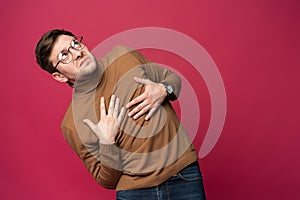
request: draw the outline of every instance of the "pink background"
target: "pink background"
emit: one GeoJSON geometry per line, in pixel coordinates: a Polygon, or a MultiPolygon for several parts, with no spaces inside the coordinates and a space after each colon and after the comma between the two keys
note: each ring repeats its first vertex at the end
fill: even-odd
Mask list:
{"type": "MultiPolygon", "coordinates": [[[[99,187],[80,161],[67,145],[61,133],[59,126],[65,110],[72,96],[72,91],[68,86],[57,83],[53,80],[35,64],[34,49],[38,40],[43,33],[54,28],[64,28],[80,35],[84,35],[87,44],[91,50],[103,40],[117,33],[134,28],[150,26],[167,28],[182,32],[199,42],[209,53],[217,64],[225,85],[227,97],[227,114],[224,128],[220,138],[213,151],[200,161],[208,200],[229,199],[233,200],[268,199],[300,199],[299,153],[300,131],[299,114],[300,108],[299,81],[300,29],[299,2],[295,0],[243,1],[236,0],[186,1],[73,1],[1,0],[1,7],[1,86],[1,136],[0,154],[1,158],[0,177],[0,199],[41,199],[45,200],[62,199],[87,199],[91,200],[106,199],[114,199],[116,193],[99,187]]],[[[198,136],[194,142],[198,151],[209,122],[210,112],[210,101],[207,89],[200,75],[195,74],[187,62],[169,53],[144,50],[145,55],[153,61],[166,64],[180,70],[192,84],[197,93],[201,108],[201,121],[198,136]]]]}

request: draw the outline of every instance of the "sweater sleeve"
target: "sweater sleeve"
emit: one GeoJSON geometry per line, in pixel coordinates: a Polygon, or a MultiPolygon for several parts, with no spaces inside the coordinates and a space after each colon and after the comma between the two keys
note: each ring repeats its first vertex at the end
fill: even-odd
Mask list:
{"type": "Polygon", "coordinates": [[[120,155],[119,148],[115,145],[100,145],[98,142],[94,144],[84,145],[80,139],[77,133],[69,128],[62,125],[62,131],[65,138],[70,147],[74,150],[90,173],[99,184],[104,187],[108,189],[115,189],[122,172],[121,173],[120,155]]]}
{"type": "Polygon", "coordinates": [[[160,83],[162,82],[166,82],[172,86],[173,90],[174,98],[170,99],[171,100],[176,100],[179,96],[181,88],[181,80],[179,76],[175,73],[167,69],[163,68],[157,64],[153,63],[152,63],[144,66],[143,66],[146,73],[149,78],[154,82],[160,83]]]}

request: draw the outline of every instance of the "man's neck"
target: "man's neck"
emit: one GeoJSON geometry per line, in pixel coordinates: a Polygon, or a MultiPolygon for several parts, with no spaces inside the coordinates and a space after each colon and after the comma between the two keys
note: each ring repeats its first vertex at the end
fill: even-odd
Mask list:
{"type": "Polygon", "coordinates": [[[97,62],[97,66],[94,72],[90,74],[86,78],[79,80],[77,78],[74,84],[74,95],[78,95],[80,96],[84,95],[88,95],[92,93],[97,87],[101,80],[103,72],[104,72],[104,67],[101,65],[102,64],[97,62]]]}

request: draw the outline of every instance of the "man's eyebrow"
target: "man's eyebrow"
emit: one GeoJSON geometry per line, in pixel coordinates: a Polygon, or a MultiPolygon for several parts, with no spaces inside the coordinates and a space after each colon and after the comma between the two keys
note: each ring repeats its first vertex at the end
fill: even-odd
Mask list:
{"type": "Polygon", "coordinates": [[[71,39],[67,48],[65,47],[59,51],[59,53],[63,51],[64,50],[68,50],[72,45],[71,44],[73,40],[75,40],[80,41],[76,38],[78,37],[73,36],[73,38],[71,39]]]}

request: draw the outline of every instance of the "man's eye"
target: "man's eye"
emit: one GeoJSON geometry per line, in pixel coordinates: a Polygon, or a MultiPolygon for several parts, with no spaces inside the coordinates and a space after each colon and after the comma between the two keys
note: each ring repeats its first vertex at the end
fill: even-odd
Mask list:
{"type": "Polygon", "coordinates": [[[73,40],[72,43],[72,47],[76,49],[81,49],[82,48],[82,44],[77,40],[73,40]]]}
{"type": "Polygon", "coordinates": [[[69,52],[67,51],[62,51],[59,55],[59,60],[63,61],[68,59],[68,56],[69,52]]]}

